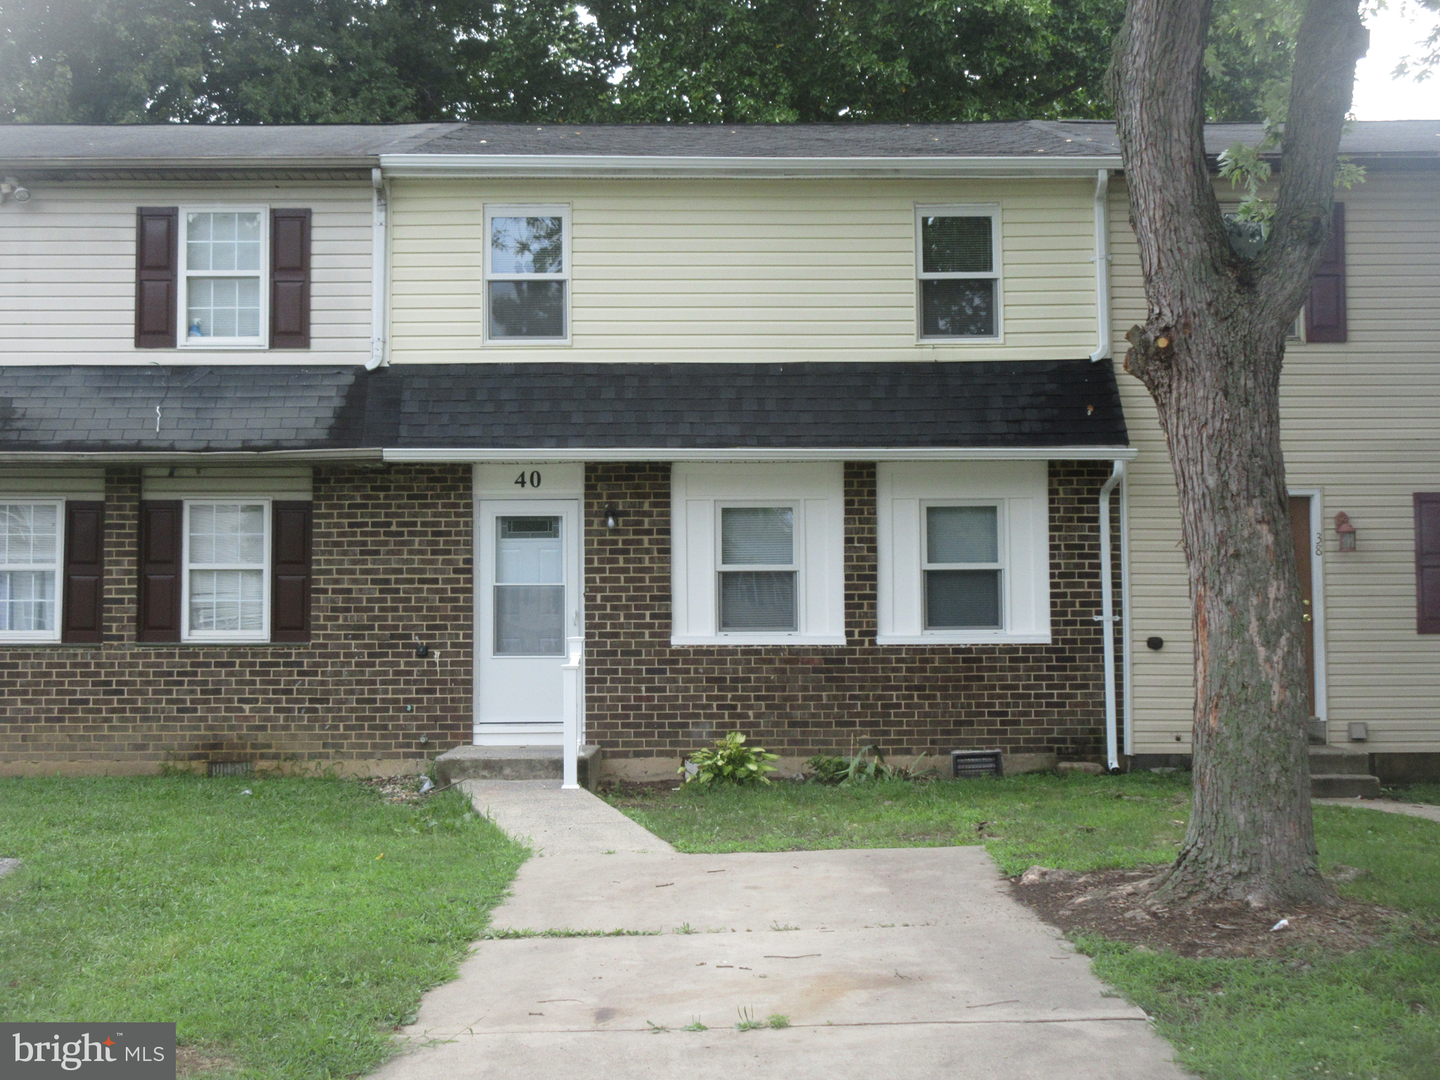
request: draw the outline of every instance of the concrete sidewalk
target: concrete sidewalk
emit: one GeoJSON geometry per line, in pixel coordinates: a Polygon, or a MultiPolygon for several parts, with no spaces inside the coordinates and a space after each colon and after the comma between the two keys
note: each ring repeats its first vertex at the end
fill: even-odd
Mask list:
{"type": "Polygon", "coordinates": [[[497,930],[629,931],[625,936],[529,936],[480,942],[456,980],[427,994],[406,1052],[375,1074],[379,1079],[545,1077],[569,1070],[608,1080],[685,1077],[886,1078],[890,1080],[1182,1080],[1168,1045],[1151,1032],[1141,1011],[1106,993],[1083,957],[1015,900],[982,847],[683,856],[587,792],[561,792],[553,782],[475,784],[475,805],[517,836],[530,836],[539,852],[521,868],[511,897],[494,915],[497,930]],[[787,1016],[788,1028],[736,1031],[737,1020],[787,1016]]]}

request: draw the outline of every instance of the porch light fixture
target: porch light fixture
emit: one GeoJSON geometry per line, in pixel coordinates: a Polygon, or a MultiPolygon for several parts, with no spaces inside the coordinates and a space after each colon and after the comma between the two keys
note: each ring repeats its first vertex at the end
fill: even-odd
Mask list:
{"type": "Polygon", "coordinates": [[[617,506],[612,503],[606,508],[606,514],[605,525],[607,529],[614,529],[618,527],[619,513],[617,506]]]}
{"type": "Polygon", "coordinates": [[[31,196],[29,190],[21,185],[14,177],[5,177],[0,182],[0,203],[4,202],[7,198],[18,203],[28,202],[31,196]]]}
{"type": "Polygon", "coordinates": [[[1350,522],[1347,514],[1342,511],[1335,514],[1335,530],[1338,536],[1340,552],[1354,552],[1356,548],[1356,529],[1350,522]]]}

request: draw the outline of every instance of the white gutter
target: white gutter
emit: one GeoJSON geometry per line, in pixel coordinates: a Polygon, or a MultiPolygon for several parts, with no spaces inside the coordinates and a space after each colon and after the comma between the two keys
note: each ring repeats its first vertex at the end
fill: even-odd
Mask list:
{"type": "Polygon", "coordinates": [[[1126,472],[1120,490],[1121,601],[1123,720],[1123,750],[1126,755],[1133,755],[1133,671],[1132,660],[1133,636],[1131,630],[1131,594],[1128,495],[1128,472],[1126,472]]]}
{"type": "Polygon", "coordinates": [[[1023,156],[959,157],[738,157],[599,155],[433,154],[382,154],[379,161],[387,177],[616,177],[816,178],[823,177],[970,177],[1089,177],[1099,168],[1122,168],[1119,155],[1046,155],[1038,153],[1023,156]]]}
{"type": "Polygon", "coordinates": [[[1094,212],[1096,281],[1097,331],[1097,348],[1089,357],[1093,363],[1111,356],[1111,333],[1109,277],[1110,261],[1108,234],[1109,227],[1108,206],[1109,168],[1098,170],[1096,184],[1094,212]]]}
{"type": "Polygon", "coordinates": [[[374,370],[386,364],[387,328],[387,274],[388,268],[387,237],[387,220],[388,202],[382,170],[374,167],[371,171],[372,185],[372,268],[371,355],[365,366],[367,370],[374,370]]]}
{"type": "Polygon", "coordinates": [[[950,447],[931,448],[676,448],[658,447],[628,448],[526,448],[384,449],[382,459],[388,462],[429,463],[619,462],[874,461],[908,461],[1132,460],[1138,452],[1133,448],[1112,446],[1090,447],[1063,447],[977,448],[950,447]]]}
{"type": "Polygon", "coordinates": [[[382,449],[373,448],[260,451],[157,451],[89,452],[85,451],[63,452],[0,452],[0,465],[157,464],[250,464],[293,461],[338,462],[378,462],[382,460],[382,449]]]}
{"type": "MultiPolygon", "coordinates": [[[[1102,624],[1104,664],[1104,697],[1105,703],[1107,768],[1112,773],[1120,772],[1120,767],[1117,747],[1115,674],[1114,611],[1112,575],[1110,510],[1112,490],[1125,479],[1126,465],[1124,459],[1116,459],[1112,473],[1100,490],[1099,500],[1102,614],[1094,618],[1102,624]]],[[[1128,626],[1122,623],[1122,628],[1128,636],[1128,626]]],[[[1122,574],[1125,563],[1122,557],[1122,574]]]]}

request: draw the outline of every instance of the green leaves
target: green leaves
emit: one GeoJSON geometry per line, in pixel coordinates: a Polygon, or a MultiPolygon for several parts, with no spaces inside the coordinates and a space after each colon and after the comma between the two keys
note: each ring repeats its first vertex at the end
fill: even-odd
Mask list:
{"type": "Polygon", "coordinates": [[[774,771],[774,766],[767,763],[778,759],[778,755],[766,751],[762,748],[747,746],[744,734],[735,730],[717,741],[714,746],[697,751],[679,771],[684,777],[685,783],[695,782],[701,785],[716,783],[742,784],[758,782],[768,784],[769,780],[765,774],[774,771]]]}

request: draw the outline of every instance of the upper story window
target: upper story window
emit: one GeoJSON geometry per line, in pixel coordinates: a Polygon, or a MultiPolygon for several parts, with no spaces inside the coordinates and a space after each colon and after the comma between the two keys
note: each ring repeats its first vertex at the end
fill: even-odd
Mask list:
{"type": "Polygon", "coordinates": [[[918,335],[922,341],[966,339],[997,342],[1001,337],[1002,313],[999,206],[979,206],[923,206],[917,208],[918,335]]]}
{"type": "Polygon", "coordinates": [[[266,270],[266,210],[254,209],[182,211],[183,323],[181,341],[186,345],[260,346],[263,342],[267,319],[262,284],[266,270]]]}
{"type": "Polygon", "coordinates": [[[59,583],[61,576],[61,504],[57,502],[17,502],[0,502],[0,641],[58,641],[60,637],[58,614],[59,583]]]}
{"type": "Polygon", "coordinates": [[[484,267],[487,340],[494,342],[566,342],[569,338],[569,207],[560,206],[489,206],[485,213],[487,242],[484,267]]]}
{"type": "Polygon", "coordinates": [[[285,349],[310,347],[311,297],[311,210],[303,208],[207,205],[186,207],[143,207],[137,208],[135,348],[285,349]]]}

